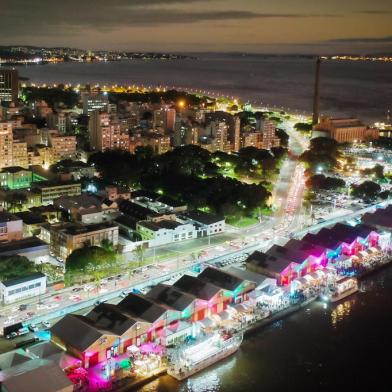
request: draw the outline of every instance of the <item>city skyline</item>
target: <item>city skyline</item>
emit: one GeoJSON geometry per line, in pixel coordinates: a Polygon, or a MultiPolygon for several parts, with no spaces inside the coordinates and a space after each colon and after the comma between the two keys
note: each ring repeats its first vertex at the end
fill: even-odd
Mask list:
{"type": "Polygon", "coordinates": [[[391,4],[384,0],[370,1],[364,0],[341,3],[335,0],[325,3],[302,0],[291,3],[281,0],[272,3],[254,0],[247,0],[242,2],[215,0],[192,0],[184,4],[178,0],[152,0],[147,3],[139,0],[89,1],[77,2],[73,0],[54,5],[48,0],[40,0],[33,3],[23,0],[3,0],[2,34],[0,44],[7,45],[68,46],[90,49],[187,52],[217,51],[221,52],[230,51],[272,53],[297,53],[388,52],[392,51],[392,31],[389,21],[392,10],[391,4]],[[18,29],[13,28],[18,23],[18,29]],[[23,24],[19,23],[23,17],[23,24]]]}

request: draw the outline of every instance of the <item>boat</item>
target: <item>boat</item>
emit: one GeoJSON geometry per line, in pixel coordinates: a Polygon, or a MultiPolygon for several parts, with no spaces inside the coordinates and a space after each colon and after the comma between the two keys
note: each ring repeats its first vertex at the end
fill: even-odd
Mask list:
{"type": "Polygon", "coordinates": [[[341,300],[359,291],[358,284],[358,280],[354,277],[341,277],[337,279],[335,286],[332,291],[331,291],[322,298],[333,303],[341,300]]]}
{"type": "Polygon", "coordinates": [[[185,379],[224,359],[233,354],[237,351],[241,344],[243,339],[243,334],[237,334],[230,337],[224,336],[217,333],[205,340],[183,349],[179,352],[176,359],[172,362],[168,368],[167,373],[171,376],[180,381],[185,379]]]}

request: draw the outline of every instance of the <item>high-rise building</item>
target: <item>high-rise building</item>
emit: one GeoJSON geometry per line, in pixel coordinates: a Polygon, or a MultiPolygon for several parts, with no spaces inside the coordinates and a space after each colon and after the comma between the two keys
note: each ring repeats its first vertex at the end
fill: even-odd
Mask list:
{"type": "Polygon", "coordinates": [[[240,148],[241,136],[241,122],[239,117],[235,115],[234,120],[234,136],[233,151],[238,152],[240,148]]]}
{"type": "Polygon", "coordinates": [[[188,126],[190,127],[187,127],[184,137],[185,137],[185,142],[186,146],[188,144],[197,145],[198,143],[199,134],[199,130],[198,128],[193,126],[188,126]]]}
{"type": "Polygon", "coordinates": [[[28,168],[29,164],[27,150],[27,143],[22,141],[14,140],[12,144],[12,166],[18,166],[24,168],[28,168]]]}
{"type": "Polygon", "coordinates": [[[176,122],[176,110],[174,109],[166,109],[165,111],[166,115],[165,122],[165,129],[168,131],[174,131],[176,122]]]}
{"type": "Polygon", "coordinates": [[[170,150],[170,137],[168,136],[164,136],[157,133],[150,133],[148,134],[143,136],[141,140],[142,140],[142,145],[151,147],[155,154],[163,154],[170,150]]]}
{"type": "Polygon", "coordinates": [[[0,69],[0,101],[6,101],[8,102],[12,101],[16,102],[18,98],[18,89],[19,85],[18,70],[0,69]]]}
{"type": "Polygon", "coordinates": [[[244,132],[241,136],[241,148],[250,147],[252,147],[261,148],[262,142],[262,132],[244,132]]]}
{"type": "Polygon", "coordinates": [[[89,115],[93,112],[97,110],[107,110],[108,106],[108,98],[106,94],[102,94],[98,93],[96,94],[92,94],[84,93],[82,98],[83,106],[83,114],[85,115],[89,115]]]}
{"type": "Polygon", "coordinates": [[[62,112],[57,112],[59,113],[53,113],[48,115],[47,118],[47,123],[49,128],[58,130],[60,134],[64,134],[68,132],[67,131],[71,129],[71,121],[69,117],[66,113],[62,112]]]}
{"type": "Polygon", "coordinates": [[[212,142],[213,148],[216,151],[220,151],[229,152],[231,148],[231,146],[228,140],[228,127],[226,123],[225,122],[221,122],[213,129],[214,137],[212,142]]]}
{"type": "Polygon", "coordinates": [[[46,101],[42,100],[35,103],[35,109],[37,116],[42,118],[46,118],[52,114],[53,112],[52,108],[50,107],[49,106],[46,101]]]}
{"type": "Polygon", "coordinates": [[[120,123],[116,121],[116,117],[111,117],[108,113],[104,112],[95,111],[90,115],[89,125],[90,143],[92,148],[99,151],[103,151],[109,149],[116,149],[129,150],[129,134],[123,131],[120,123]]]}
{"type": "Polygon", "coordinates": [[[12,152],[13,143],[12,124],[9,122],[2,122],[0,125],[0,169],[11,166],[13,165],[12,152]]]}
{"type": "Polygon", "coordinates": [[[276,126],[274,122],[272,121],[266,120],[264,123],[263,129],[262,138],[261,148],[269,150],[273,147],[278,147],[280,144],[280,140],[276,135],[276,126]]]}
{"type": "Polygon", "coordinates": [[[64,135],[60,135],[56,132],[51,132],[53,133],[49,133],[49,146],[53,148],[54,152],[55,160],[59,160],[67,158],[70,158],[74,157],[76,150],[76,136],[70,135],[66,136],[64,135]]]}

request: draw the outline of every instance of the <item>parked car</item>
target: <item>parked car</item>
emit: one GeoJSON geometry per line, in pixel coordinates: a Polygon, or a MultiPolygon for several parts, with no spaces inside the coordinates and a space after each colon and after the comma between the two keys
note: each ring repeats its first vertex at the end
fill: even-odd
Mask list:
{"type": "Polygon", "coordinates": [[[18,336],[16,332],[11,332],[10,334],[6,335],[6,339],[13,339],[17,337],[18,336]]]}
{"type": "Polygon", "coordinates": [[[29,333],[29,329],[27,327],[24,327],[20,328],[17,332],[18,336],[22,336],[27,334],[29,333]]]}
{"type": "Polygon", "coordinates": [[[46,329],[51,327],[51,323],[48,321],[44,321],[40,324],[44,325],[42,326],[46,328],[46,329]]]}
{"type": "Polygon", "coordinates": [[[36,324],[30,324],[29,327],[28,327],[31,332],[37,332],[39,329],[36,324]]]}

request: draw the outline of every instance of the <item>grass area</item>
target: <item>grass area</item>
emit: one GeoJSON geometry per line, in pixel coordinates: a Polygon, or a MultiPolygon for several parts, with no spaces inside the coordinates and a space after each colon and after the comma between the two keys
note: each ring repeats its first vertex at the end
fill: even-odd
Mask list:
{"type": "Polygon", "coordinates": [[[235,218],[231,219],[227,219],[227,223],[233,226],[238,228],[242,228],[250,226],[255,224],[259,222],[257,218],[251,217],[244,217],[237,219],[235,218]]]}
{"type": "Polygon", "coordinates": [[[273,210],[270,208],[269,208],[265,207],[267,208],[263,208],[260,210],[260,214],[264,216],[271,216],[273,214],[273,210]]]}
{"type": "MultiPolygon", "coordinates": [[[[154,262],[154,258],[155,257],[151,256],[147,258],[144,258],[143,262],[139,265],[139,263],[135,261],[136,262],[132,262],[128,263],[129,267],[128,268],[134,269],[139,267],[139,266],[151,264],[154,262]]],[[[155,260],[155,262],[165,261],[166,260],[174,257],[179,254],[174,252],[173,252],[169,252],[167,253],[159,255],[156,255],[155,260]]]]}

